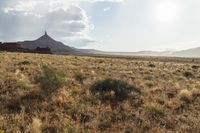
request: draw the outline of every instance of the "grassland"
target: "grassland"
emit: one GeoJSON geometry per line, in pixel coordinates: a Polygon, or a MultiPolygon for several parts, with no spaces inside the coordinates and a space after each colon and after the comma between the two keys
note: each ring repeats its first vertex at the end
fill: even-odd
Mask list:
{"type": "MultiPolygon", "coordinates": [[[[93,133],[97,132],[118,133],[141,133],[146,132],[163,133],[167,132],[194,133],[200,132],[200,64],[198,59],[174,58],[169,58],[125,57],[124,58],[108,57],[72,56],[31,54],[15,53],[0,53],[0,133],[27,133],[32,132],[37,133],[41,132],[58,133],[93,133]],[[91,87],[94,83],[107,78],[110,78],[125,82],[130,85],[134,86],[140,90],[140,93],[131,92],[130,96],[123,100],[118,100],[114,97],[110,100],[103,99],[91,92],[91,87]],[[44,71],[44,66],[49,66],[56,70],[49,69],[45,78],[44,71]],[[53,73],[57,73],[58,70],[59,75],[50,75],[53,73]],[[57,77],[52,79],[51,77],[57,77]]],[[[113,92],[111,92],[107,96],[112,98],[113,92]]]]}

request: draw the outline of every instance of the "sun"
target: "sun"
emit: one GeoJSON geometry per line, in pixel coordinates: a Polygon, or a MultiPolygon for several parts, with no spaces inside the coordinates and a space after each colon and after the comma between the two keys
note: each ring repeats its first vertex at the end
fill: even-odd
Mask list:
{"type": "Polygon", "coordinates": [[[163,22],[173,22],[178,16],[178,8],[176,4],[172,2],[168,1],[164,1],[166,2],[160,2],[160,3],[156,5],[155,10],[155,16],[158,21],[163,22]]]}

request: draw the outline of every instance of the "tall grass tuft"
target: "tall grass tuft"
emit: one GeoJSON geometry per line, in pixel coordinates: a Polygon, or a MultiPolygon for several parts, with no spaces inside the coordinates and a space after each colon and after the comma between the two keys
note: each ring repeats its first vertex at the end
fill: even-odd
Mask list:
{"type": "Polygon", "coordinates": [[[41,128],[42,124],[41,120],[37,118],[33,118],[32,125],[33,133],[42,133],[42,129],[41,128]]]}

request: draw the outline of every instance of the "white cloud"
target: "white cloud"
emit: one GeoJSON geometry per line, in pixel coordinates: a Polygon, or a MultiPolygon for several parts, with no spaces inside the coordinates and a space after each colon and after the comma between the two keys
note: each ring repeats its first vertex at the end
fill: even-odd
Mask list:
{"type": "Polygon", "coordinates": [[[84,40],[91,40],[91,38],[86,37],[88,33],[92,30],[93,25],[91,23],[84,10],[75,4],[71,4],[70,1],[55,0],[51,0],[47,2],[43,0],[29,0],[25,1],[19,0],[13,2],[9,0],[7,2],[3,1],[0,1],[0,5],[4,4],[6,6],[0,6],[0,34],[3,41],[17,41],[17,39],[21,39],[21,40],[30,38],[35,37],[40,35],[42,31],[47,30],[53,36],[60,40],[63,38],[67,38],[65,42],[78,39],[84,40]],[[81,33],[82,36],[76,36],[81,33]],[[60,3],[64,1],[64,5],[60,3]]]}
{"type": "Polygon", "coordinates": [[[21,0],[14,0],[16,1],[10,0],[3,0],[1,1],[0,2],[1,3],[2,3],[6,1],[6,3],[9,3],[7,7],[4,7],[4,10],[7,11],[13,10],[18,11],[31,11],[35,12],[35,8],[43,6],[44,7],[46,7],[50,9],[59,8],[65,8],[70,5],[78,4],[80,2],[92,2],[90,3],[97,2],[124,2],[124,0],[47,0],[49,1],[45,0],[25,0],[27,1],[21,0]]]}
{"type": "Polygon", "coordinates": [[[111,8],[109,7],[107,7],[102,10],[105,12],[111,10],[111,8]]]}
{"type": "MultiPolygon", "coordinates": [[[[96,41],[88,35],[94,27],[86,13],[79,5],[80,2],[87,2],[91,3],[98,2],[122,2],[125,0],[47,0],[5,0],[1,0],[0,3],[0,34],[4,41],[15,41],[18,39],[27,39],[35,37],[43,31],[46,30],[54,37],[65,42],[69,42],[73,45],[83,46],[84,44],[96,41]]],[[[103,10],[107,11],[111,9],[107,8],[103,10]]]]}

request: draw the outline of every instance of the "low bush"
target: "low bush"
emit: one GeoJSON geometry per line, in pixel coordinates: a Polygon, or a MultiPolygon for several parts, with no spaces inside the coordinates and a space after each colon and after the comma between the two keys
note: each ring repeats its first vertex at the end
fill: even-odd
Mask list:
{"type": "Polygon", "coordinates": [[[199,69],[200,67],[200,66],[194,65],[193,64],[192,69],[199,69]]]}
{"type": "Polygon", "coordinates": [[[81,83],[82,85],[83,83],[83,81],[87,79],[82,73],[77,73],[76,75],[75,73],[75,77],[74,75],[75,80],[81,83]]]}
{"type": "Polygon", "coordinates": [[[25,60],[20,62],[19,61],[18,65],[27,65],[31,64],[30,61],[25,60]]]}
{"type": "Polygon", "coordinates": [[[152,68],[155,68],[157,66],[154,64],[149,64],[148,66],[152,68]]]}
{"type": "Polygon", "coordinates": [[[51,66],[43,66],[43,73],[42,71],[41,75],[37,76],[36,79],[37,83],[39,83],[41,87],[41,89],[45,91],[46,93],[50,92],[51,93],[64,86],[65,82],[65,76],[63,72],[51,66]]]}
{"type": "Polygon", "coordinates": [[[98,94],[102,97],[107,96],[105,95],[110,94],[110,96],[114,96],[114,98],[120,101],[122,101],[126,99],[127,98],[128,98],[129,93],[134,92],[139,92],[140,94],[140,89],[139,89],[134,86],[129,84],[125,81],[109,78],[105,78],[107,79],[97,81],[91,86],[90,90],[92,93],[93,94],[98,95],[98,94]]]}
{"type": "Polygon", "coordinates": [[[187,71],[183,73],[184,76],[188,78],[193,78],[194,76],[192,72],[187,71]]]}

